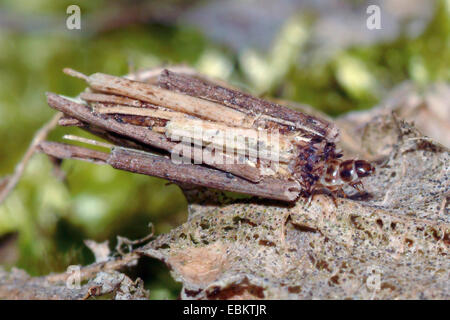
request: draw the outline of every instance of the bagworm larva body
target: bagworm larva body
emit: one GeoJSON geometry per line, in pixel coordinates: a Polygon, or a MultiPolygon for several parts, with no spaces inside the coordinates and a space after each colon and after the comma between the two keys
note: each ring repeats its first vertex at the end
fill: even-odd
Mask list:
{"type": "Polygon", "coordinates": [[[376,168],[368,162],[364,160],[348,160],[342,161],[338,160],[334,160],[326,163],[323,174],[319,182],[320,185],[332,191],[345,185],[350,185],[356,188],[360,187],[361,179],[370,175],[374,173],[376,168]]]}

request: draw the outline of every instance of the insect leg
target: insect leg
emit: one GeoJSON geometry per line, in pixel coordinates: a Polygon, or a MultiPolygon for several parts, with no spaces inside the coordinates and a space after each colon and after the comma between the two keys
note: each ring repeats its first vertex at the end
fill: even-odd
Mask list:
{"type": "Polygon", "coordinates": [[[363,193],[364,191],[364,186],[362,182],[360,181],[357,182],[350,185],[360,193],[363,193]]]}

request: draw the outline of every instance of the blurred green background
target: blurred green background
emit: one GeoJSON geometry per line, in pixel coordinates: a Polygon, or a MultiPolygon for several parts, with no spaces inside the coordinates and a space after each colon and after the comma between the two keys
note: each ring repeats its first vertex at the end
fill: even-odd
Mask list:
{"type": "MultiPolygon", "coordinates": [[[[450,76],[450,1],[441,0],[435,1],[380,1],[382,30],[368,30],[365,25],[367,3],[363,1],[334,1],[313,5],[311,1],[279,1],[276,11],[268,1],[148,1],[0,0],[0,177],[11,174],[30,142],[36,130],[55,113],[45,103],[45,92],[50,91],[70,96],[78,94],[85,86],[81,81],[62,75],[61,68],[70,67],[85,73],[103,72],[118,75],[126,74],[131,68],[140,69],[170,64],[186,64],[202,72],[225,80],[261,96],[282,98],[308,104],[333,116],[352,110],[365,109],[375,105],[393,88],[404,81],[412,81],[422,86],[439,81],[449,82],[450,76]],[[77,4],[81,9],[81,30],[67,30],[65,23],[67,6],[77,4]]],[[[85,264],[93,262],[93,256],[83,243],[83,239],[108,240],[113,248],[118,234],[134,239],[148,235],[150,222],[155,225],[156,234],[167,232],[187,219],[187,204],[178,187],[163,180],[121,172],[108,167],[74,161],[65,161],[62,166],[67,175],[64,181],[57,178],[48,159],[42,155],[35,155],[18,186],[0,207],[0,264],[8,268],[16,266],[34,275],[64,271],[69,264],[85,264]]],[[[148,260],[145,266],[146,284],[155,299],[176,298],[180,287],[172,280],[163,264],[148,260]]],[[[52,132],[49,139],[58,140],[65,133],[89,136],[75,128],[58,128],[52,132]]]]}

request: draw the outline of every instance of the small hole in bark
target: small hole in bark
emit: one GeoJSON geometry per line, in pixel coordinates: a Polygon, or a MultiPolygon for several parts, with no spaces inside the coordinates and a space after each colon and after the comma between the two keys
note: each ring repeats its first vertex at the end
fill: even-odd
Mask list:
{"type": "Polygon", "coordinates": [[[223,288],[216,286],[211,290],[207,291],[207,299],[215,299],[224,300],[231,299],[234,297],[238,297],[243,296],[247,298],[246,293],[257,298],[264,299],[264,288],[249,283],[248,279],[246,278],[240,283],[235,283],[223,288]]]}
{"type": "Polygon", "coordinates": [[[291,293],[295,293],[297,294],[301,292],[301,286],[292,286],[288,287],[288,292],[291,293]]]}
{"type": "Polygon", "coordinates": [[[437,241],[441,240],[441,236],[439,232],[435,229],[433,227],[432,232],[433,236],[436,241],[437,241]]]}
{"type": "Polygon", "coordinates": [[[316,233],[317,231],[316,229],[305,225],[293,224],[294,228],[299,231],[304,232],[309,232],[316,233]]]}
{"type": "Polygon", "coordinates": [[[356,215],[351,215],[350,218],[351,223],[353,224],[355,228],[359,230],[363,230],[363,229],[360,222],[358,221],[359,217],[356,215]]]}
{"type": "Polygon", "coordinates": [[[201,293],[202,291],[202,289],[195,290],[191,290],[185,289],[184,291],[186,295],[186,296],[190,297],[194,297],[201,293]]]}
{"type": "Polygon", "coordinates": [[[443,240],[446,245],[450,245],[450,237],[449,233],[445,233],[444,236],[443,240]]]}
{"type": "Polygon", "coordinates": [[[200,223],[200,227],[204,230],[209,229],[210,227],[210,226],[209,222],[205,221],[203,221],[200,223]]]}
{"type": "Polygon", "coordinates": [[[166,243],[165,243],[157,247],[155,248],[157,249],[169,249],[170,247],[170,245],[166,243]]]}
{"type": "Polygon", "coordinates": [[[331,271],[327,262],[323,260],[319,260],[316,265],[315,265],[318,270],[326,270],[330,272],[331,272],[331,271]]]}
{"type": "Polygon", "coordinates": [[[240,224],[238,223],[244,224],[248,224],[253,227],[257,225],[250,220],[246,218],[242,218],[239,216],[235,216],[233,219],[234,224],[240,224]]]}
{"type": "Polygon", "coordinates": [[[189,236],[192,243],[194,244],[198,244],[198,242],[191,233],[189,236]]]}
{"type": "Polygon", "coordinates": [[[338,285],[340,283],[339,280],[339,276],[337,275],[333,276],[332,276],[329,281],[329,285],[330,283],[333,284],[338,285]]]}
{"type": "Polygon", "coordinates": [[[377,219],[376,221],[377,225],[381,228],[383,227],[383,221],[381,219],[377,219]]]}
{"type": "Polygon", "coordinates": [[[262,239],[260,240],[259,241],[259,245],[262,245],[271,247],[275,246],[275,243],[268,240],[264,240],[262,239]]]}
{"type": "Polygon", "coordinates": [[[381,290],[388,289],[392,291],[395,291],[397,289],[396,286],[393,285],[389,283],[385,282],[383,282],[380,287],[381,290]]]}

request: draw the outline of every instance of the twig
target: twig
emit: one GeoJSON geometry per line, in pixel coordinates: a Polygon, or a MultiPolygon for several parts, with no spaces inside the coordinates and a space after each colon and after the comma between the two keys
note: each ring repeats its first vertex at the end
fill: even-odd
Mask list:
{"type": "Polygon", "coordinates": [[[123,123],[119,123],[113,119],[105,117],[101,117],[92,112],[88,106],[76,103],[62,97],[53,93],[47,93],[47,99],[49,106],[81,121],[108,131],[114,132],[138,141],[150,146],[169,151],[174,147],[175,143],[168,141],[164,135],[151,131],[144,127],[123,123]]]}
{"type": "Polygon", "coordinates": [[[332,124],[325,121],[265,100],[257,98],[249,94],[223,87],[201,79],[184,74],[172,72],[168,70],[164,70],[161,74],[158,83],[163,88],[170,90],[174,90],[182,93],[220,103],[232,108],[253,116],[262,115],[270,116],[269,120],[274,121],[284,120],[285,122],[280,124],[290,124],[298,128],[319,136],[325,137],[328,141],[335,141],[338,133],[337,128],[332,124]]]}
{"type": "Polygon", "coordinates": [[[292,201],[297,198],[301,190],[298,182],[279,179],[269,178],[264,179],[258,183],[253,183],[241,178],[233,176],[221,171],[197,165],[185,164],[175,164],[170,159],[160,156],[153,155],[142,151],[133,150],[117,147],[112,150],[110,154],[75,146],[52,142],[43,142],[40,149],[44,152],[54,157],[65,159],[74,157],[78,159],[87,161],[98,160],[105,162],[117,169],[167,179],[179,183],[186,183],[206,187],[263,197],[273,199],[287,201],[292,201]]]}
{"type": "Polygon", "coordinates": [[[114,168],[123,170],[162,178],[177,182],[184,183],[194,184],[198,186],[213,188],[274,199],[286,201],[292,201],[296,199],[299,194],[301,189],[298,182],[278,179],[268,178],[262,180],[258,183],[253,183],[241,178],[231,176],[224,172],[196,165],[186,164],[175,164],[169,159],[150,155],[142,152],[120,148],[116,148],[111,152],[111,156],[107,162],[114,168]]]}
{"type": "Polygon", "coordinates": [[[124,114],[150,117],[168,120],[177,119],[189,119],[189,116],[185,114],[180,112],[160,110],[157,109],[145,108],[127,107],[123,106],[109,107],[101,106],[95,106],[95,111],[101,114],[124,114]]]}
{"type": "Polygon", "coordinates": [[[101,142],[96,140],[86,138],[73,135],[65,135],[64,134],[63,139],[74,141],[75,141],[91,145],[93,145],[109,149],[112,149],[113,145],[108,143],[101,142]]]}
{"type": "MultiPolygon", "coordinates": [[[[171,152],[177,144],[167,139],[165,135],[152,131],[145,127],[124,123],[120,123],[113,119],[93,113],[88,106],[79,104],[52,93],[47,93],[47,98],[49,106],[83,122],[88,123],[91,128],[86,130],[91,131],[93,126],[109,132],[114,132],[118,134],[132,139],[142,143],[145,145],[171,152]]],[[[231,173],[249,180],[256,182],[260,180],[259,170],[246,164],[241,164],[227,161],[223,162],[215,162],[207,160],[206,164],[231,173]]],[[[192,155],[194,162],[197,153],[193,152],[192,155]]]]}
{"type": "Polygon", "coordinates": [[[13,190],[23,174],[27,164],[41,142],[45,140],[49,132],[57,125],[59,120],[62,116],[62,113],[58,113],[36,133],[30,145],[22,159],[18,164],[15,169],[14,173],[9,178],[4,188],[0,189],[0,204],[4,201],[11,191],[13,190]]]}
{"type": "Polygon", "coordinates": [[[77,119],[67,116],[63,116],[63,117],[59,119],[58,124],[60,126],[73,126],[80,127],[84,124],[82,122],[77,119]]]}
{"type": "Polygon", "coordinates": [[[1,179],[0,180],[0,192],[6,187],[10,178],[10,176],[6,176],[1,179]]]}
{"type": "Polygon", "coordinates": [[[127,253],[123,251],[122,246],[124,245],[128,248],[128,253],[132,252],[134,244],[135,245],[142,244],[149,241],[154,235],[154,227],[152,223],[150,223],[149,226],[151,228],[151,232],[146,236],[140,239],[135,240],[131,240],[125,237],[119,236],[117,236],[117,243],[116,248],[115,248],[118,253],[123,256],[127,254],[127,253]]]}
{"type": "MultiPolygon", "coordinates": [[[[140,257],[139,253],[131,252],[122,256],[103,262],[94,263],[87,266],[81,267],[80,272],[80,280],[83,281],[93,278],[96,274],[102,271],[113,271],[122,269],[130,265],[133,265],[140,257]]],[[[44,279],[52,283],[58,283],[65,282],[72,275],[66,272],[64,273],[47,275],[44,279]]]]}
{"type": "Polygon", "coordinates": [[[222,124],[193,119],[174,119],[165,126],[166,134],[170,137],[179,137],[180,140],[188,136],[194,143],[203,143],[215,145],[218,148],[222,147],[232,150],[237,150],[243,154],[258,154],[259,158],[284,162],[289,162],[293,156],[293,147],[289,140],[283,135],[271,136],[267,131],[244,128],[234,128],[222,124]],[[196,138],[196,130],[201,130],[204,134],[196,138]],[[239,137],[245,137],[245,139],[239,139],[239,137]]]}
{"type": "Polygon", "coordinates": [[[76,146],[53,142],[44,141],[39,144],[38,147],[40,151],[46,154],[59,159],[77,159],[95,163],[100,164],[106,164],[109,157],[108,153],[103,152],[76,146]]]}
{"type": "Polygon", "coordinates": [[[141,101],[125,97],[107,94],[94,93],[88,92],[84,92],[80,94],[80,98],[86,101],[99,102],[109,103],[121,105],[126,105],[134,107],[141,107],[144,105],[141,101]]]}
{"type": "Polygon", "coordinates": [[[120,146],[132,148],[140,150],[155,151],[152,148],[136,141],[128,139],[113,132],[108,131],[81,121],[75,118],[66,115],[58,121],[58,125],[63,126],[74,126],[79,127],[84,130],[88,132],[112,143],[120,146]]]}
{"type": "Polygon", "coordinates": [[[100,73],[96,73],[89,76],[84,75],[71,69],[63,69],[66,74],[85,80],[92,89],[107,93],[124,96],[166,107],[170,109],[192,115],[198,116],[205,119],[216,121],[220,121],[233,126],[251,127],[254,121],[244,113],[214,102],[209,101],[172,91],[163,89],[159,87],[146,83],[100,73]]]}

